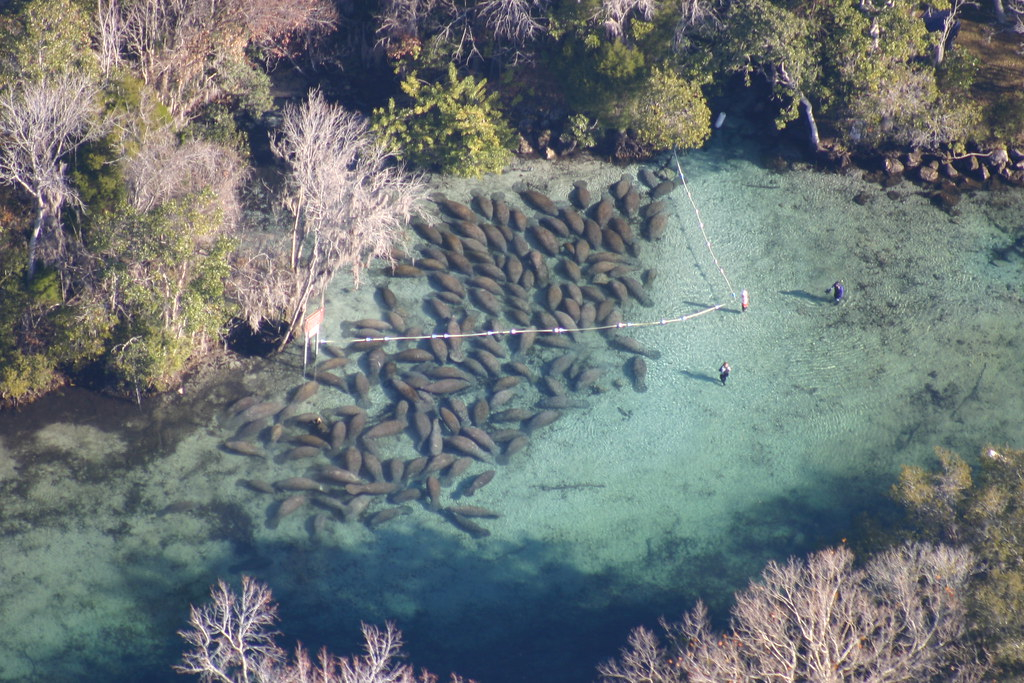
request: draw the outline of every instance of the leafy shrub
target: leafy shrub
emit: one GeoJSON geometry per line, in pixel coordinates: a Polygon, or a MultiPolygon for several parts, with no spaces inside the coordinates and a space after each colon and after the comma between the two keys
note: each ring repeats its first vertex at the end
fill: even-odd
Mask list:
{"type": "Polygon", "coordinates": [[[423,83],[414,72],[402,82],[401,87],[407,98],[407,104],[401,106],[392,98],[385,109],[375,110],[373,129],[387,145],[398,149],[398,156],[421,168],[459,176],[474,176],[500,172],[510,159],[514,135],[498,108],[496,94],[487,94],[485,79],[459,78],[455,66],[450,64],[446,83],[423,83]]]}
{"type": "Polygon", "coordinates": [[[687,81],[669,70],[663,70],[655,67],[640,92],[627,102],[620,120],[622,127],[636,130],[638,141],[657,149],[680,148],[697,148],[703,145],[710,135],[711,113],[699,85],[687,81]]]}
{"type": "Polygon", "coordinates": [[[150,388],[159,392],[165,391],[173,387],[186,368],[188,361],[194,350],[190,338],[176,337],[165,330],[154,330],[143,335],[134,337],[113,349],[107,368],[125,389],[133,388],[137,390],[150,388]]]}
{"type": "Polygon", "coordinates": [[[14,349],[0,365],[0,401],[7,403],[18,403],[29,402],[51,390],[59,381],[52,361],[44,354],[26,354],[14,349]]]}

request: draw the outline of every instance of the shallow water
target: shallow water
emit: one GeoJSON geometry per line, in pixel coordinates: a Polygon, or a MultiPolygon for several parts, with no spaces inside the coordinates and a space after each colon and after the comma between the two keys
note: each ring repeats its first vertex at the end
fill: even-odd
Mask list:
{"type": "MultiPolygon", "coordinates": [[[[602,393],[544,430],[469,502],[501,511],[488,538],[473,539],[421,507],[373,532],[363,526],[336,524],[311,539],[308,512],[269,528],[270,500],[237,485],[239,477],[274,479],[301,473],[294,463],[264,462],[224,453],[217,447],[229,434],[222,408],[242,394],[278,396],[300,383],[300,348],[244,372],[241,367],[208,391],[135,407],[74,390],[0,419],[0,619],[0,680],[171,680],[189,603],[203,600],[212,581],[248,573],[268,582],[281,604],[281,630],[309,646],[344,653],[357,648],[358,622],[392,620],[406,633],[411,661],[443,675],[452,670],[487,681],[591,681],[596,663],[615,654],[632,626],[679,614],[701,596],[722,614],[730,595],[772,558],[807,552],[850,534],[855,517],[882,504],[901,464],[926,462],[937,445],[972,456],[985,444],[1024,444],[1024,367],[1021,363],[1022,261],[992,261],[992,251],[1024,217],[1024,193],[1003,191],[965,197],[955,217],[941,212],[912,185],[894,187],[894,198],[857,176],[819,175],[805,168],[774,174],[721,140],[680,160],[712,245],[734,289],[750,290],[752,309],[743,315],[699,232],[693,207],[681,188],[669,196],[673,216],[667,237],[642,255],[658,271],[652,308],[626,307],[627,321],[658,321],[725,303],[725,308],[681,323],[637,328],[630,333],[663,355],[648,365],[647,393],[612,386],[627,355],[608,351],[599,336],[585,342],[593,364],[607,367],[602,393]],[[822,292],[839,277],[847,283],[847,297],[836,307],[822,292]],[[726,359],[734,369],[726,387],[718,383],[717,368],[726,359]],[[159,514],[169,503],[191,502],[188,512],[159,514]],[[860,191],[869,194],[864,206],[851,201],[860,191]]],[[[599,191],[624,171],[594,163],[521,163],[502,178],[444,184],[449,197],[466,201],[470,188],[504,189],[525,178],[560,200],[579,177],[599,191]]],[[[339,322],[379,314],[370,285],[354,293],[342,282],[328,303],[326,335],[343,338],[339,322]]],[[[410,311],[427,288],[419,281],[393,281],[392,287],[410,311]]],[[[310,402],[323,412],[351,400],[324,388],[310,402]]],[[[385,408],[379,388],[372,396],[377,412],[385,408]]]]}

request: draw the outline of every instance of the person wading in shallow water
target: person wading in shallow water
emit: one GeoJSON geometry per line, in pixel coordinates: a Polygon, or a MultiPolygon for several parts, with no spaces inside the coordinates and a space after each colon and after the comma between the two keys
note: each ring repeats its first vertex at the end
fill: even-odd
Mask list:
{"type": "Polygon", "coordinates": [[[721,382],[724,386],[730,374],[731,368],[727,362],[723,362],[719,369],[719,376],[721,382]]]}
{"type": "Polygon", "coordinates": [[[832,286],[825,290],[825,294],[833,293],[834,297],[834,303],[839,304],[845,293],[845,288],[841,280],[835,282],[832,286]]]}

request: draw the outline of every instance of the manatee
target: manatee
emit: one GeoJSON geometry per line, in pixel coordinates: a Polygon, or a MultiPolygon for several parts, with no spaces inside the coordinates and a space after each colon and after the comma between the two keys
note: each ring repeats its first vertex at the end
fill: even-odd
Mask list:
{"type": "Polygon", "coordinates": [[[347,510],[344,514],[344,518],[346,522],[352,522],[358,520],[368,507],[373,500],[373,495],[357,495],[347,503],[347,510]]]}
{"type": "Polygon", "coordinates": [[[677,183],[673,180],[664,180],[650,190],[650,197],[653,199],[657,199],[670,193],[677,187],[677,183]]]}
{"type": "Polygon", "coordinates": [[[243,424],[236,432],[234,436],[234,440],[243,442],[252,440],[257,437],[264,429],[269,422],[265,419],[261,419],[243,424]]]}
{"type": "Polygon", "coordinates": [[[505,253],[508,248],[508,243],[511,237],[507,239],[504,235],[501,230],[494,226],[489,224],[484,224],[479,227],[486,237],[486,245],[499,254],[505,253]]]}
{"type": "Polygon", "coordinates": [[[649,349],[634,338],[618,335],[613,335],[608,338],[608,344],[614,348],[636,354],[645,356],[653,360],[658,360],[661,356],[660,351],[649,349]]]}
{"type": "Polygon", "coordinates": [[[427,475],[437,473],[453,464],[457,459],[454,454],[443,452],[428,459],[427,463],[421,473],[423,475],[427,475]]]}
{"type": "Polygon", "coordinates": [[[320,468],[319,473],[320,477],[331,482],[335,482],[343,484],[361,484],[366,483],[356,474],[346,469],[332,465],[325,465],[320,468]]]}
{"type": "Polygon", "coordinates": [[[238,416],[236,421],[239,425],[257,420],[271,418],[275,416],[285,408],[285,404],[274,401],[266,401],[252,405],[241,412],[238,416]]]}
{"type": "Polygon", "coordinates": [[[334,357],[326,360],[319,364],[316,369],[316,372],[327,371],[345,366],[348,362],[348,358],[344,357],[334,357]]]}
{"type": "Polygon", "coordinates": [[[240,479],[238,483],[253,491],[261,493],[273,494],[277,492],[275,488],[272,485],[265,481],[260,479],[240,479]]]}
{"type": "Polygon", "coordinates": [[[500,226],[506,226],[509,224],[510,214],[509,207],[500,193],[491,194],[491,201],[493,208],[493,213],[492,218],[495,223],[500,226]]]}
{"type": "Polygon", "coordinates": [[[558,216],[558,209],[553,201],[541,192],[528,188],[519,191],[520,195],[525,202],[536,210],[552,216],[558,216]]]}
{"type": "Polygon", "coordinates": [[[525,422],[523,426],[525,432],[529,434],[542,427],[550,425],[561,417],[563,414],[560,410],[546,409],[537,413],[525,422]]]}
{"type": "Polygon", "coordinates": [[[442,452],[443,445],[443,437],[440,418],[435,417],[431,422],[431,429],[425,443],[427,447],[427,451],[431,456],[435,456],[442,452]]]}
{"type": "Polygon", "coordinates": [[[229,406],[226,412],[229,417],[233,417],[245,410],[260,402],[259,397],[252,395],[246,397],[240,398],[229,406]]]}
{"type": "Polygon", "coordinates": [[[648,218],[644,225],[644,234],[647,240],[654,241],[661,239],[663,236],[667,227],[667,214],[663,213],[658,213],[648,218]]]}
{"type": "Polygon", "coordinates": [[[639,192],[636,187],[631,185],[625,196],[621,198],[620,203],[621,210],[627,217],[632,218],[636,216],[640,206],[641,200],[639,192]]]}
{"type": "Polygon", "coordinates": [[[631,378],[633,387],[636,392],[641,393],[645,392],[649,389],[646,383],[647,367],[646,362],[642,356],[637,355],[632,357],[627,363],[628,373],[631,378]]]}
{"type": "Polygon", "coordinates": [[[511,387],[497,391],[492,395],[489,404],[492,410],[499,408],[515,398],[518,394],[516,387],[511,387]]]}
{"type": "Polygon", "coordinates": [[[400,458],[390,458],[385,463],[386,479],[392,482],[401,482],[405,481],[404,475],[405,461],[400,458]]]}
{"type": "Polygon", "coordinates": [[[611,185],[609,189],[613,197],[620,200],[623,198],[632,186],[633,178],[628,174],[623,174],[620,179],[611,185]]]}
{"type": "Polygon", "coordinates": [[[588,244],[595,250],[603,247],[603,235],[601,226],[594,220],[587,218],[585,220],[584,237],[588,244]]]}
{"type": "Polygon", "coordinates": [[[577,236],[582,236],[584,231],[584,219],[578,212],[571,208],[563,207],[560,211],[559,216],[561,221],[567,226],[571,233],[577,236]]]}
{"type": "Polygon", "coordinates": [[[501,514],[483,507],[466,505],[459,506],[449,506],[445,508],[448,511],[465,517],[476,518],[500,518],[501,514]]]}
{"type": "Polygon", "coordinates": [[[647,307],[653,306],[653,302],[641,283],[632,277],[628,276],[624,276],[619,278],[624,285],[631,296],[639,302],[642,306],[647,307]]]}
{"type": "Polygon", "coordinates": [[[582,280],[582,273],[580,267],[576,262],[569,260],[563,260],[561,263],[563,271],[568,279],[575,283],[582,280]]]}
{"type": "MultiPolygon", "coordinates": [[[[493,336],[482,336],[474,339],[474,342],[485,350],[497,357],[503,358],[507,356],[507,352],[500,342],[493,336]]],[[[494,326],[494,321],[490,321],[489,326],[494,326]]]]}
{"type": "Polygon", "coordinates": [[[370,406],[369,392],[370,394],[370,386],[368,378],[361,372],[356,372],[350,378],[353,393],[357,398],[357,404],[364,408],[370,406]]]}
{"type": "Polygon", "coordinates": [[[570,193],[570,200],[579,210],[585,210],[590,206],[592,199],[591,194],[587,186],[586,181],[580,180],[574,182],[574,186],[570,193]]]}
{"type": "Polygon", "coordinates": [[[643,167],[638,172],[638,177],[641,182],[649,188],[654,188],[659,184],[660,178],[652,171],[648,167],[643,167]]]}
{"type": "Polygon", "coordinates": [[[608,227],[619,235],[625,245],[632,245],[634,241],[634,235],[631,227],[628,221],[621,216],[615,215],[609,220],[608,227]]]}
{"type": "Polygon", "coordinates": [[[478,288],[474,288],[470,290],[471,292],[473,301],[481,309],[493,315],[500,315],[503,309],[502,305],[494,294],[485,289],[478,288]]]}
{"type": "Polygon", "coordinates": [[[455,218],[465,220],[474,220],[474,212],[467,206],[459,202],[447,199],[442,193],[435,193],[431,198],[438,206],[442,211],[455,218]]]}
{"type": "Polygon", "coordinates": [[[320,447],[305,446],[298,446],[289,450],[283,457],[287,460],[293,460],[304,459],[317,456],[323,451],[320,447]]]}
{"type": "Polygon", "coordinates": [[[414,480],[420,476],[429,462],[428,458],[424,456],[420,456],[409,460],[406,464],[403,474],[406,482],[414,480]]]}
{"type": "Polygon", "coordinates": [[[439,508],[440,503],[441,489],[440,481],[434,474],[427,476],[426,485],[429,501],[429,506],[430,510],[435,511],[439,508]]]}
{"type": "Polygon", "coordinates": [[[319,370],[318,369],[314,376],[315,380],[323,384],[336,387],[347,391],[347,387],[345,379],[333,373],[319,370]]]}
{"type": "Polygon", "coordinates": [[[364,449],[362,454],[364,470],[370,475],[374,482],[382,482],[386,479],[383,474],[383,468],[380,459],[368,449],[364,449]]]}
{"type": "Polygon", "coordinates": [[[390,355],[391,360],[398,362],[409,363],[422,363],[431,361],[434,357],[432,353],[426,349],[414,348],[407,348],[390,355]]]}
{"type": "Polygon", "coordinates": [[[237,454],[255,457],[266,457],[266,453],[257,445],[247,441],[232,440],[224,443],[223,447],[228,450],[237,454]]]}
{"type": "Polygon", "coordinates": [[[307,504],[309,500],[305,495],[295,495],[281,501],[271,521],[271,527],[276,527],[284,517],[288,516],[307,504]]]}
{"type": "Polygon", "coordinates": [[[466,291],[461,282],[455,277],[446,273],[433,273],[431,277],[436,285],[441,289],[452,292],[460,297],[465,297],[466,291]]]}
{"type": "Polygon", "coordinates": [[[513,207],[510,211],[510,226],[519,232],[525,231],[529,224],[529,219],[524,213],[513,207]]]}
{"type": "Polygon", "coordinates": [[[485,290],[496,296],[502,296],[504,292],[503,288],[499,285],[497,281],[490,277],[484,276],[474,276],[467,280],[467,285],[485,290]]]}
{"type": "MultiPolygon", "coordinates": [[[[452,223],[454,231],[462,237],[474,240],[482,245],[487,244],[487,236],[480,226],[473,221],[457,220],[452,223]]],[[[466,242],[464,241],[462,246],[466,247],[466,242]]]]}
{"type": "Polygon", "coordinates": [[[397,263],[386,269],[389,274],[393,277],[412,278],[419,277],[424,275],[424,271],[414,266],[407,264],[397,263]]]}
{"type": "Polygon", "coordinates": [[[604,228],[602,231],[602,242],[605,246],[608,249],[615,253],[622,254],[626,254],[626,244],[620,235],[615,231],[610,228],[604,228]]]}
{"type": "Polygon", "coordinates": [[[451,484],[452,480],[464,473],[477,461],[473,458],[468,456],[460,456],[454,460],[450,466],[445,470],[444,475],[441,479],[442,485],[447,486],[451,484]]]}
{"type": "MultiPolygon", "coordinates": [[[[492,456],[481,448],[477,443],[467,436],[456,435],[445,438],[444,442],[456,451],[475,458],[483,462],[493,462],[492,456]]],[[[462,430],[465,431],[466,427],[462,430]]]]}
{"type": "Polygon", "coordinates": [[[529,445],[529,437],[525,434],[520,433],[505,443],[503,454],[503,458],[507,461],[508,458],[524,449],[525,447],[529,445]]]}
{"type": "Polygon", "coordinates": [[[489,530],[477,524],[467,517],[447,509],[443,511],[446,518],[457,528],[469,534],[475,538],[482,538],[491,535],[489,530]]]}
{"type": "Polygon", "coordinates": [[[487,432],[482,428],[475,426],[463,426],[462,434],[468,437],[482,448],[492,453],[496,453],[498,449],[497,445],[487,432]]]}
{"type": "Polygon", "coordinates": [[[477,475],[470,479],[463,492],[463,495],[467,496],[472,496],[480,489],[491,481],[496,474],[495,470],[488,470],[478,475],[477,475]]]}
{"type": "Polygon", "coordinates": [[[491,220],[494,214],[494,205],[491,199],[478,190],[471,191],[472,198],[471,205],[474,210],[488,220],[491,220]]]}
{"type": "Polygon", "coordinates": [[[422,496],[422,492],[416,488],[407,488],[395,492],[387,496],[387,501],[392,504],[396,505],[417,500],[419,500],[422,496]]]}
{"type": "Polygon", "coordinates": [[[181,500],[183,501],[176,501],[167,505],[156,514],[161,517],[171,514],[177,514],[196,511],[199,507],[199,504],[193,501],[181,500]]]}
{"type": "Polygon", "coordinates": [[[452,314],[451,309],[449,304],[436,296],[431,296],[426,299],[426,303],[429,309],[433,311],[438,318],[445,319],[450,318],[452,314]]]}
{"type": "Polygon", "coordinates": [[[584,409],[589,407],[589,403],[583,399],[573,398],[567,395],[557,395],[542,399],[536,403],[537,407],[543,409],[553,409],[557,410],[570,409],[584,409]]]}
{"type": "Polygon", "coordinates": [[[425,221],[414,221],[411,224],[414,231],[422,238],[426,241],[439,246],[443,244],[441,233],[435,226],[431,225],[425,221]]]}
{"type": "Polygon", "coordinates": [[[365,521],[366,525],[371,529],[375,529],[379,526],[400,516],[406,515],[411,513],[412,509],[404,504],[396,507],[382,509],[370,515],[365,521]]]}
{"type": "Polygon", "coordinates": [[[363,439],[371,439],[397,435],[402,433],[408,425],[406,420],[393,419],[378,423],[361,435],[363,439]]]}
{"type": "Polygon", "coordinates": [[[588,368],[582,372],[575,378],[574,389],[577,393],[581,392],[593,386],[604,374],[604,370],[600,368],[588,368]]]}
{"type": "Polygon", "coordinates": [[[423,390],[433,394],[446,394],[455,393],[466,389],[473,385],[471,382],[465,379],[452,378],[448,379],[443,379],[432,382],[423,387],[423,390]]]}
{"type": "Polygon", "coordinates": [[[399,484],[394,482],[380,481],[361,484],[348,484],[344,487],[346,492],[354,496],[363,495],[387,495],[392,493],[399,489],[399,484]]]}
{"type": "Polygon", "coordinates": [[[350,446],[343,451],[341,458],[341,462],[348,471],[358,474],[362,470],[363,460],[362,452],[354,446],[350,446]]]}
{"type": "Polygon", "coordinates": [[[490,413],[490,407],[489,403],[485,397],[479,397],[471,406],[470,411],[473,424],[477,425],[478,427],[486,423],[490,413]]]}
{"type": "Polygon", "coordinates": [[[322,484],[306,477],[294,477],[288,479],[276,481],[272,484],[277,490],[304,491],[311,491],[324,492],[325,490],[322,484]]]}
{"type": "Polygon", "coordinates": [[[614,205],[611,197],[606,192],[599,202],[592,207],[591,212],[591,217],[600,227],[604,227],[614,212],[614,205]]]}

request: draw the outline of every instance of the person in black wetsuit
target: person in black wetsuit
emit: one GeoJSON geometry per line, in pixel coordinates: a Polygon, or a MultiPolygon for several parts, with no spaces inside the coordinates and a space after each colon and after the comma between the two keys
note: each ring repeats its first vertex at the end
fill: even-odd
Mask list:
{"type": "Polygon", "coordinates": [[[842,281],[836,281],[832,286],[825,290],[825,294],[833,293],[834,297],[834,303],[839,304],[845,293],[845,288],[842,281]]]}
{"type": "Polygon", "coordinates": [[[720,381],[724,386],[731,372],[731,368],[727,362],[723,362],[723,363],[719,369],[720,377],[720,381]]]}

